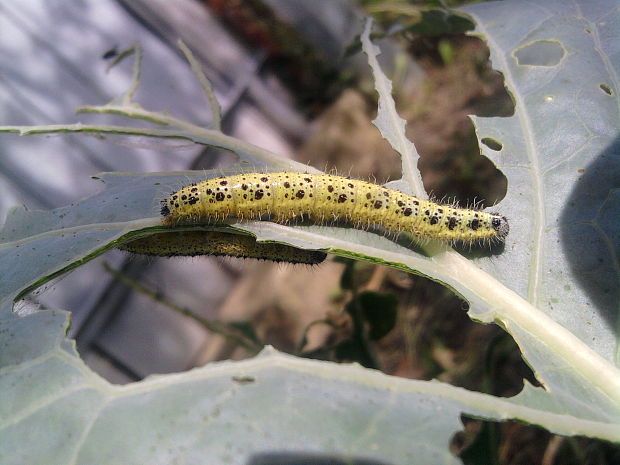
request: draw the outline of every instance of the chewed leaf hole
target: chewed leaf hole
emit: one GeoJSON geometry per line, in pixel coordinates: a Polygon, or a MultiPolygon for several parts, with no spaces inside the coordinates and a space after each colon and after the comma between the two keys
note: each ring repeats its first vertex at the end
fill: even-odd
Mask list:
{"type": "Polygon", "coordinates": [[[515,50],[514,55],[516,57],[518,65],[529,66],[556,66],[562,59],[566,53],[564,48],[559,41],[552,40],[539,40],[523,46],[515,50]]]}
{"type": "Polygon", "coordinates": [[[605,83],[599,85],[599,87],[607,94],[611,96],[612,94],[613,96],[613,92],[611,88],[608,84],[603,84],[605,83]]]}
{"type": "Polygon", "coordinates": [[[480,140],[482,141],[481,142],[492,150],[497,151],[501,151],[503,148],[503,144],[496,140],[497,139],[489,138],[484,138],[480,140]]]}

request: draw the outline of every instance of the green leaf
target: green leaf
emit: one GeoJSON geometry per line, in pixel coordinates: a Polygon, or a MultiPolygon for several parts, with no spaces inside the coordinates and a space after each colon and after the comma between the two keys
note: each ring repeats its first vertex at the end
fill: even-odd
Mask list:
{"type": "MultiPolygon", "coordinates": [[[[479,138],[497,140],[502,150],[482,149],[502,170],[509,180],[508,195],[497,208],[509,217],[512,229],[502,254],[472,262],[446,247],[430,244],[423,253],[405,241],[396,242],[368,232],[334,227],[306,226],[289,227],[270,223],[247,223],[230,226],[255,233],[262,240],[274,240],[303,247],[322,248],[341,255],[383,263],[445,283],[469,302],[472,319],[501,324],[515,339],[544,388],[527,385],[517,397],[506,399],[460,389],[443,383],[399,379],[359,367],[300,359],[267,349],[261,356],[247,361],[215,363],[181,374],[154,377],[126,386],[112,386],[91,372],[80,359],[72,342],[64,337],[69,321],[66,311],[47,311],[19,316],[12,312],[14,298],[53,277],[77,266],[117,243],[144,231],[161,229],[157,208],[159,199],[173,188],[216,173],[185,173],[144,175],[104,174],[105,191],[50,213],[13,209],[0,233],[0,433],[0,464],[136,463],[255,463],[268,457],[292,457],[291,462],[319,458],[409,465],[417,463],[459,463],[447,449],[451,435],[461,428],[460,414],[495,420],[514,418],[562,434],[580,434],[620,442],[620,375],[617,368],[618,248],[618,126],[618,20],[615,2],[545,2],[544,7],[516,0],[468,6],[479,33],[490,46],[493,65],[503,73],[516,104],[515,115],[508,118],[475,118],[479,138]],[[529,53],[514,54],[541,39],[544,66],[523,64],[533,59],[529,53]],[[557,42],[565,52],[557,64],[550,65],[557,53],[557,42]]],[[[300,167],[219,132],[173,122],[167,130],[70,125],[33,128],[33,132],[117,132],[164,137],[180,137],[233,150],[242,161],[259,160],[274,170],[300,167]]],[[[405,141],[403,129],[390,98],[388,81],[371,57],[381,99],[379,125],[403,156],[404,188],[415,191],[415,150],[405,141]]],[[[124,107],[113,110],[152,121],[166,116],[124,107]]],[[[368,27],[364,47],[372,58],[377,51],[368,44],[368,27]]],[[[24,131],[28,128],[7,127],[0,131],[24,131]]]]}
{"type": "Polygon", "coordinates": [[[366,54],[373,74],[376,90],[379,96],[377,116],[373,123],[379,130],[382,135],[401,156],[402,164],[402,175],[405,182],[401,184],[401,190],[423,198],[427,197],[417,165],[419,159],[419,155],[413,143],[407,139],[405,131],[406,121],[397,113],[395,103],[392,97],[392,83],[384,74],[379,65],[377,57],[380,53],[379,48],[370,41],[370,33],[372,22],[368,21],[361,38],[363,50],[366,54]]]}
{"type": "MultiPolygon", "coordinates": [[[[620,223],[614,220],[619,214],[618,189],[620,178],[619,100],[617,92],[610,94],[601,89],[601,83],[617,87],[620,62],[615,58],[620,22],[612,2],[596,1],[568,5],[562,2],[546,2],[544,6],[530,5],[526,12],[522,2],[471,5],[465,9],[477,22],[476,32],[490,45],[492,63],[504,76],[507,88],[515,102],[515,114],[508,118],[473,118],[479,139],[492,139],[493,144],[481,144],[483,154],[495,162],[509,180],[507,196],[498,207],[510,218],[511,232],[501,257],[478,261],[481,266],[530,302],[556,323],[571,332],[581,343],[572,348],[560,348],[531,333],[509,316],[502,322],[517,341],[537,376],[554,395],[555,402],[562,398],[566,409],[580,415],[589,409],[582,400],[597,395],[598,390],[589,384],[607,376],[616,387],[618,356],[618,304],[620,300],[617,265],[620,223]],[[597,365],[604,358],[608,363],[607,370],[576,374],[575,360],[586,356],[597,365]],[[497,19],[510,18],[509,25],[497,19]],[[535,23],[528,20],[535,13],[535,23]]],[[[484,319],[478,308],[472,307],[471,316],[484,319]]],[[[611,403],[617,413],[618,400],[611,403]]]]}

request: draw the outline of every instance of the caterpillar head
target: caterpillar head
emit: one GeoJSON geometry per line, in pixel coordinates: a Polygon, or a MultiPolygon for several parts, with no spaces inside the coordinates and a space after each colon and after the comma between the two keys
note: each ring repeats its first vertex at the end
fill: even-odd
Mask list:
{"type": "Polygon", "coordinates": [[[161,211],[160,209],[161,216],[165,218],[165,217],[169,216],[171,212],[170,211],[167,200],[165,199],[161,201],[161,211]]]}
{"type": "Polygon", "coordinates": [[[160,201],[161,206],[160,213],[162,217],[162,223],[166,226],[172,226],[173,221],[172,218],[172,212],[170,208],[171,206],[169,200],[170,199],[164,199],[160,201]]]}
{"type": "Polygon", "coordinates": [[[506,216],[501,216],[497,213],[491,213],[493,216],[491,224],[494,230],[498,232],[498,238],[504,241],[509,232],[509,225],[506,216]]]}

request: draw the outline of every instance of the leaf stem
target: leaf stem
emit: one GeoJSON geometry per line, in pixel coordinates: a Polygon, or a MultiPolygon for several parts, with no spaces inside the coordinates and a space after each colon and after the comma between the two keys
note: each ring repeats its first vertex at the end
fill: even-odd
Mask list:
{"type": "Polygon", "coordinates": [[[185,44],[181,39],[177,43],[179,48],[185,56],[188,61],[204,92],[207,97],[211,111],[213,123],[212,125],[214,129],[221,130],[221,120],[222,120],[220,104],[215,96],[214,90],[210,82],[205,75],[200,65],[189,48],[185,44]]]}
{"type": "MultiPolygon", "coordinates": [[[[462,294],[464,288],[484,299],[492,310],[484,315],[471,315],[486,322],[499,321],[510,332],[518,343],[520,338],[515,330],[516,326],[550,348],[552,352],[561,358],[584,378],[584,383],[593,385],[601,392],[620,405],[620,371],[572,333],[539,309],[455,251],[446,251],[432,257],[433,262],[441,267],[449,278],[447,283],[462,294]]],[[[519,344],[527,359],[528,353],[526,344],[519,344]]]]}
{"type": "MultiPolygon", "coordinates": [[[[92,125],[80,123],[72,124],[29,126],[0,126],[0,132],[17,133],[22,136],[40,134],[63,133],[85,133],[131,135],[161,138],[171,138],[189,140],[198,144],[216,147],[228,150],[254,162],[256,166],[251,167],[256,170],[263,169],[263,166],[269,166],[271,170],[277,169],[312,173],[320,171],[307,165],[290,160],[284,159],[267,150],[233,137],[226,135],[219,131],[205,128],[186,123],[181,127],[176,129],[142,128],[108,125],[92,125]]],[[[153,115],[159,121],[162,116],[151,112],[146,112],[142,115],[133,107],[113,107],[107,107],[106,111],[116,108],[118,114],[141,119],[146,119],[147,114],[153,115]]],[[[93,109],[98,107],[86,107],[93,109]]]]}
{"type": "MultiPolygon", "coordinates": [[[[471,318],[488,323],[499,322],[516,340],[527,359],[534,356],[527,351],[528,345],[520,343],[519,328],[550,348],[550,353],[556,355],[583,377],[583,384],[592,386],[620,406],[620,370],[607,361],[576,336],[533,305],[480,268],[475,263],[449,248],[436,248],[434,253],[430,258],[400,253],[362,244],[354,244],[355,254],[350,254],[352,242],[332,237],[327,238],[313,232],[290,228],[272,223],[264,223],[259,229],[248,229],[256,235],[258,240],[275,237],[280,229],[287,228],[287,238],[312,244],[317,248],[323,248],[329,253],[360,259],[373,257],[373,263],[380,263],[397,269],[430,277],[446,285],[472,304],[472,308],[476,307],[473,302],[484,300],[479,307],[493,309],[487,313],[470,314],[471,318]]],[[[533,371],[538,374],[536,364],[533,371]]]]}

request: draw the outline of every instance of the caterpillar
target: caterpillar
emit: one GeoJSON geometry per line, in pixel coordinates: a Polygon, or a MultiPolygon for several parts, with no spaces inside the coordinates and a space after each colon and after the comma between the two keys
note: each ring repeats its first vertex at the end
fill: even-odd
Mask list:
{"type": "Polygon", "coordinates": [[[284,244],[258,242],[252,236],[211,231],[177,231],[155,234],[120,245],[119,249],[133,253],[154,256],[189,256],[208,255],[263,259],[278,262],[285,262],[297,264],[319,264],[325,260],[326,254],[319,251],[298,249],[284,244]]]}
{"type": "Polygon", "coordinates": [[[503,241],[509,232],[509,226],[507,218],[498,214],[439,204],[371,183],[330,174],[307,174],[291,172],[248,173],[216,178],[193,184],[182,188],[161,201],[162,224],[169,226],[185,223],[219,222],[231,217],[241,220],[260,219],[268,215],[270,222],[285,223],[294,218],[307,217],[320,224],[333,220],[345,220],[358,229],[378,225],[389,233],[406,232],[419,241],[434,239],[450,242],[484,242],[503,241]]]}

